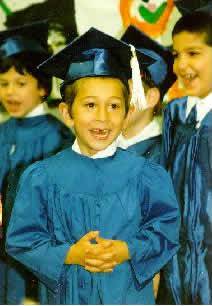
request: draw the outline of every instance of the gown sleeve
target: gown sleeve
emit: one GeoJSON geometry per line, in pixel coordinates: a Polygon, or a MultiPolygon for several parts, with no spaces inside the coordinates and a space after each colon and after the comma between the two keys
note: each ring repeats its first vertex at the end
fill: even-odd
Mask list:
{"type": "Polygon", "coordinates": [[[144,199],[143,204],[145,207],[145,216],[138,229],[134,237],[127,242],[131,257],[130,261],[136,278],[140,285],[144,285],[146,281],[150,280],[171,258],[177,251],[179,247],[178,243],[179,237],[180,217],[178,205],[169,175],[163,168],[148,161],[149,166],[144,179],[144,199]]]}
{"type": "Polygon", "coordinates": [[[57,287],[60,286],[60,280],[62,280],[64,271],[65,271],[64,264],[65,257],[70,247],[70,243],[63,241],[56,241],[48,229],[48,224],[47,201],[49,185],[47,176],[44,167],[39,167],[39,163],[35,163],[34,165],[29,167],[23,174],[20,181],[19,189],[8,228],[6,243],[6,250],[10,255],[23,264],[39,278],[50,289],[57,292],[57,287]]]}

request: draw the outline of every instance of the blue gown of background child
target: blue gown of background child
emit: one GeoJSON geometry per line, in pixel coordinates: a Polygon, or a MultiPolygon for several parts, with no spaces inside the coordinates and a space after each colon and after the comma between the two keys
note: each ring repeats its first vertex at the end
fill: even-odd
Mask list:
{"type": "Polygon", "coordinates": [[[119,150],[114,156],[100,159],[93,159],[77,154],[70,149],[66,149],[55,156],[30,166],[23,175],[20,182],[20,187],[9,226],[7,241],[7,252],[28,267],[41,281],[44,287],[42,292],[41,303],[71,304],[154,304],[154,299],[152,289],[152,278],[173,255],[178,249],[179,212],[170,179],[166,173],[160,166],[127,151],[119,150]],[[91,230],[99,230],[101,235],[106,238],[119,239],[127,242],[132,259],[117,266],[112,273],[91,273],[77,265],[64,265],[64,259],[70,246],[91,230]],[[26,218],[30,214],[31,218],[26,218]],[[75,173],[74,177],[71,173],[75,173]]]}
{"type": "Polygon", "coordinates": [[[161,146],[162,136],[160,135],[153,137],[150,138],[137,143],[129,147],[128,148],[129,151],[133,151],[137,153],[139,155],[149,159],[157,163],[160,163],[161,150],[161,146]]]}
{"type": "MultiPolygon", "coordinates": [[[[53,154],[61,149],[68,144],[72,143],[73,139],[71,136],[71,132],[64,124],[54,117],[50,115],[42,115],[29,118],[19,119],[10,119],[6,122],[0,125],[0,142],[1,146],[0,155],[1,164],[0,171],[0,190],[3,184],[5,192],[4,203],[4,221],[6,226],[9,221],[16,193],[16,188],[21,174],[26,167],[35,161],[40,160],[53,154]]],[[[27,275],[23,266],[20,270],[20,264],[7,258],[2,261],[0,267],[2,273],[0,281],[0,296],[2,304],[7,303],[19,304],[25,295],[27,275]],[[3,272],[5,264],[5,260],[9,261],[7,270],[5,271],[7,280],[11,285],[9,286],[4,284],[3,272]],[[16,283],[15,289],[14,287],[14,283],[16,283]]],[[[4,255],[4,244],[1,248],[1,254],[4,255]]]]}
{"type": "MultiPolygon", "coordinates": [[[[162,158],[163,163],[169,171],[173,180],[175,190],[178,197],[182,217],[182,221],[180,235],[181,247],[179,251],[171,260],[167,267],[164,271],[166,279],[167,294],[164,298],[172,295],[175,304],[190,304],[192,302],[198,304],[212,304],[212,239],[211,235],[212,213],[211,205],[212,201],[212,129],[212,110],[207,114],[201,123],[200,128],[196,130],[196,111],[195,106],[191,111],[187,119],[186,114],[187,98],[182,98],[174,101],[166,106],[164,118],[164,142],[162,158]]],[[[163,300],[163,304],[170,302],[163,300]]]]}

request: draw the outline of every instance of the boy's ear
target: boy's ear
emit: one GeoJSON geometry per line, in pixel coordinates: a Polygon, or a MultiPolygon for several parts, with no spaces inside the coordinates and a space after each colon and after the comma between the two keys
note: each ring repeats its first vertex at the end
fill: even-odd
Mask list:
{"type": "Polygon", "coordinates": [[[59,111],[62,118],[64,122],[68,127],[72,128],[74,125],[74,121],[71,116],[69,112],[69,108],[67,103],[63,102],[62,101],[59,105],[59,111]]]}
{"type": "Polygon", "coordinates": [[[160,101],[160,92],[158,88],[156,87],[152,87],[154,88],[150,88],[147,90],[146,97],[147,103],[149,108],[152,108],[156,106],[160,101]]]}

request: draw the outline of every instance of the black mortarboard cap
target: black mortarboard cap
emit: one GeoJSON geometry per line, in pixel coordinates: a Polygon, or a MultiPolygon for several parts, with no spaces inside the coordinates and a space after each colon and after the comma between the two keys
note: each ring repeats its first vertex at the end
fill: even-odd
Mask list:
{"type": "MultiPolygon", "coordinates": [[[[39,69],[40,69],[47,74],[57,77],[65,81],[62,85],[70,84],[76,80],[84,77],[107,76],[116,77],[126,82],[131,76],[131,71],[130,62],[132,54],[131,49],[129,45],[102,32],[94,28],[90,28],[85,34],[75,39],[62,50],[39,65],[39,69]]],[[[142,68],[145,68],[154,62],[154,60],[151,56],[143,54],[141,51],[136,50],[137,57],[142,68]]]]}
{"type": "Polygon", "coordinates": [[[146,70],[150,76],[150,77],[153,82],[160,90],[162,95],[164,95],[176,80],[176,76],[173,72],[173,55],[169,49],[161,45],[139,30],[133,26],[129,26],[124,34],[121,39],[125,42],[129,44],[129,43],[135,46],[139,50],[145,54],[151,56],[155,59],[155,62],[147,67],[146,70]]]}
{"type": "Polygon", "coordinates": [[[212,1],[208,3],[208,4],[201,7],[196,10],[197,11],[199,11],[200,13],[200,11],[208,13],[212,15],[212,1]]]}
{"type": "Polygon", "coordinates": [[[194,11],[197,10],[199,11],[200,10],[204,7],[210,7],[211,10],[212,2],[211,0],[176,0],[174,1],[176,6],[182,15],[185,15],[194,11]]]}
{"type": "Polygon", "coordinates": [[[39,21],[29,24],[25,24],[25,25],[13,28],[0,32],[0,56],[4,57],[8,57],[14,55],[22,53],[29,52],[44,54],[48,54],[48,46],[47,42],[48,38],[48,20],[39,21]]]}

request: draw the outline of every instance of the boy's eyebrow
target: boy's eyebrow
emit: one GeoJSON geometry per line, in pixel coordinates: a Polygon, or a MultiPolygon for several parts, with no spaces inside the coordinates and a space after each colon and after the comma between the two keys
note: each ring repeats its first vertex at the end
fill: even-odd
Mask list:
{"type": "MultiPolygon", "coordinates": [[[[189,51],[198,50],[202,50],[203,48],[203,46],[201,45],[191,45],[193,46],[189,46],[184,49],[184,50],[189,51]]],[[[172,53],[178,53],[181,52],[177,50],[173,48],[172,48],[172,53]]]]}
{"type": "MultiPolygon", "coordinates": [[[[84,96],[80,98],[81,100],[89,98],[97,98],[100,96],[96,95],[92,95],[94,96],[84,96]]],[[[119,96],[110,96],[109,98],[121,99],[123,97],[119,96]]]]}

